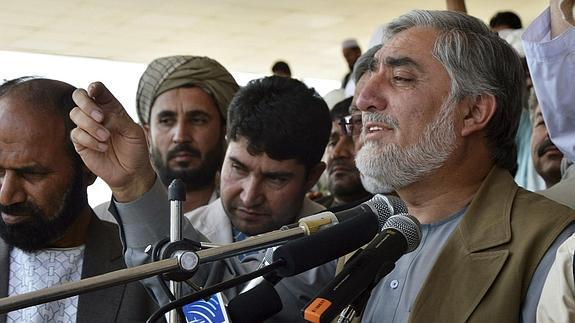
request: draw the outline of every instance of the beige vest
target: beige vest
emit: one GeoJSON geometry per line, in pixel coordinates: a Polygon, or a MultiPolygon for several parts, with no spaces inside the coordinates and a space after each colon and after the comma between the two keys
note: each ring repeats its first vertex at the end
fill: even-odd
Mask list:
{"type": "Polygon", "coordinates": [[[494,167],[481,186],[460,223],[445,245],[413,305],[410,322],[500,322],[511,323],[520,321],[521,304],[524,299],[532,277],[542,257],[553,242],[566,226],[575,220],[575,211],[534,193],[519,188],[507,171],[494,167]]]}

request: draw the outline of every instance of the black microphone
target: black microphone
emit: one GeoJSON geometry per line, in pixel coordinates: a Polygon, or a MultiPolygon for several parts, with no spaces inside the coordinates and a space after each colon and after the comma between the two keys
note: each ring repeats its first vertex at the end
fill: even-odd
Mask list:
{"type": "MultiPolygon", "coordinates": [[[[362,213],[339,224],[321,231],[313,235],[289,242],[277,248],[270,257],[266,255],[267,260],[271,263],[278,261],[284,261],[283,265],[276,269],[275,273],[279,278],[293,276],[313,268],[344,255],[364,245],[372,239],[377,232],[377,220],[372,214],[362,213]]],[[[282,307],[281,300],[273,287],[278,280],[261,279],[254,287],[240,294],[230,301],[227,310],[232,322],[260,322],[271,317],[281,311],[282,307]]]]}
{"type": "Polygon", "coordinates": [[[366,300],[365,293],[370,293],[380,279],[389,273],[395,266],[395,262],[404,254],[415,250],[420,243],[421,235],[420,225],[417,219],[407,214],[401,214],[390,217],[382,230],[369,244],[366,248],[356,255],[344,266],[343,270],[308,303],[302,312],[306,320],[312,322],[329,322],[348,305],[361,296],[366,300]]]}
{"type": "Polygon", "coordinates": [[[273,254],[273,262],[282,260],[286,263],[275,271],[279,276],[284,277],[293,276],[323,264],[329,261],[345,255],[368,243],[378,233],[378,223],[376,218],[372,214],[366,213],[362,213],[339,224],[318,232],[316,234],[288,242],[277,249],[273,254]]]}
{"type": "Polygon", "coordinates": [[[265,280],[248,291],[238,295],[230,301],[227,307],[227,313],[232,323],[246,323],[261,322],[278,313],[282,310],[283,306],[280,298],[272,283],[265,280]]]}
{"type": "MultiPolygon", "coordinates": [[[[156,320],[164,313],[172,309],[195,301],[201,298],[226,289],[238,284],[243,283],[271,270],[280,278],[296,275],[344,255],[360,247],[370,241],[377,232],[377,219],[371,214],[361,214],[344,222],[320,231],[313,235],[291,241],[280,247],[274,252],[272,264],[247,274],[233,278],[227,281],[213,285],[205,289],[164,305],[153,314],[147,321],[152,322],[156,320]]],[[[273,284],[275,283],[264,280],[264,284],[273,284]]],[[[256,315],[262,315],[266,313],[260,313],[256,315]]]]}
{"type": "Polygon", "coordinates": [[[389,217],[395,214],[407,213],[407,208],[401,199],[397,197],[378,194],[369,200],[351,208],[335,212],[327,210],[300,219],[298,223],[286,226],[288,228],[300,226],[306,228],[307,235],[316,231],[335,224],[346,221],[360,214],[370,214],[377,218],[379,229],[381,229],[389,217]]]}

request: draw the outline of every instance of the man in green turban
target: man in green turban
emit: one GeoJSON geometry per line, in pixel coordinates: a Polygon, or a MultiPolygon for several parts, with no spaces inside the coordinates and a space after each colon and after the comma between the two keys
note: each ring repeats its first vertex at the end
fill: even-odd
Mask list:
{"type": "Polygon", "coordinates": [[[186,185],[187,192],[184,212],[190,211],[198,207],[209,203],[217,198],[216,176],[220,170],[225,150],[225,133],[228,104],[239,87],[230,73],[218,62],[208,57],[190,56],[170,56],[156,59],[150,63],[140,79],[137,92],[136,104],[139,120],[146,132],[151,160],[163,184],[168,186],[174,178],[181,178],[186,185]]]}

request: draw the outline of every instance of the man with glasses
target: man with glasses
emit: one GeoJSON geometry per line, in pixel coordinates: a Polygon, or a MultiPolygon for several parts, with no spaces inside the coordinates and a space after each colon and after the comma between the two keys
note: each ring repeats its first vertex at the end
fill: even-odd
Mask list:
{"type": "Polygon", "coordinates": [[[335,206],[364,201],[372,196],[363,186],[360,178],[360,174],[355,165],[355,155],[354,134],[357,140],[361,131],[361,115],[357,115],[352,118],[349,114],[349,108],[353,99],[350,97],[336,104],[331,111],[332,127],[328,144],[326,149],[327,163],[328,189],[330,194],[317,200],[317,202],[329,208],[335,206]]]}

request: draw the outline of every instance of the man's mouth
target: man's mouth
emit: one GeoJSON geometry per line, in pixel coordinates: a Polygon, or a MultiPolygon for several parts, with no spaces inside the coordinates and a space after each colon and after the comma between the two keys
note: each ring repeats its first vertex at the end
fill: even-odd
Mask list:
{"type": "Polygon", "coordinates": [[[2,212],[1,215],[3,222],[7,225],[13,225],[28,221],[31,217],[32,216],[26,215],[13,215],[2,212]]]}

